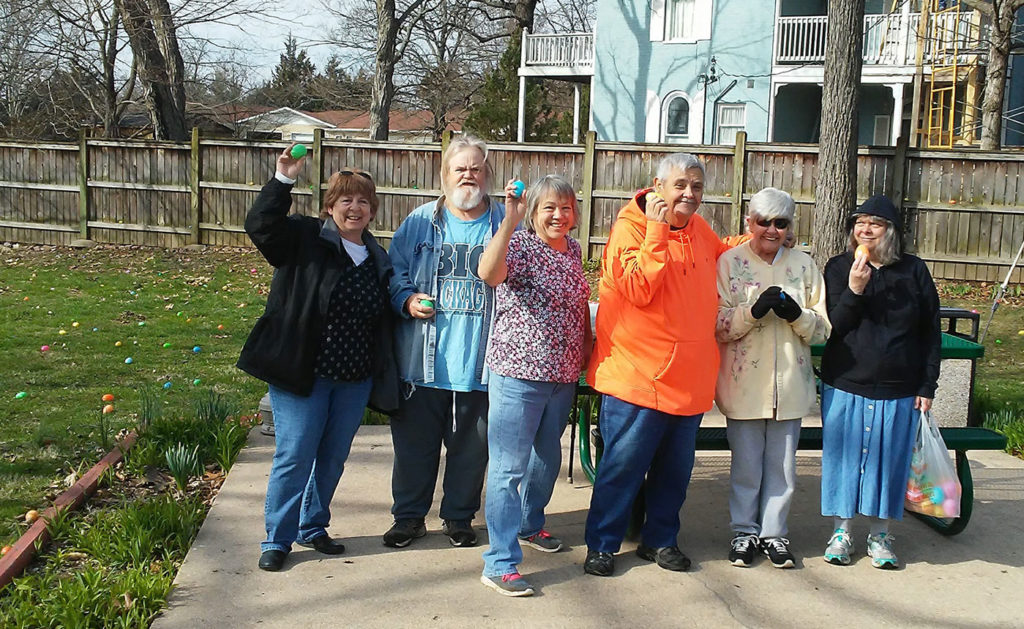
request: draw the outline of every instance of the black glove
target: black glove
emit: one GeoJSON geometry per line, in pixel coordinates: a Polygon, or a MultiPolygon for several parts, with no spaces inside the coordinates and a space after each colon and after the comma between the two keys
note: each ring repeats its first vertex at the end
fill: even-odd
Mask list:
{"type": "Polygon", "coordinates": [[[775,314],[779,317],[791,323],[795,321],[802,313],[802,309],[792,297],[783,291],[780,291],[779,300],[773,307],[775,314]]]}
{"type": "Polygon", "coordinates": [[[771,286],[763,291],[756,301],[751,307],[751,315],[756,319],[762,319],[769,311],[773,309],[780,300],[781,289],[777,286],[771,286]]]}

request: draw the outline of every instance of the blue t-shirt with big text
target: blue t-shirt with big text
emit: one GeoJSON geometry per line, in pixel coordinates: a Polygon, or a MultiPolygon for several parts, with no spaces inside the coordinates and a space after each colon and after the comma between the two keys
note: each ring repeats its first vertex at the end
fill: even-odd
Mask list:
{"type": "Polygon", "coordinates": [[[484,324],[486,285],[478,276],[478,264],[490,235],[490,211],[471,221],[460,220],[446,208],[445,212],[442,249],[438,272],[435,323],[437,327],[437,340],[433,382],[425,386],[464,392],[474,390],[482,391],[487,389],[476,376],[476,368],[479,352],[486,350],[481,345],[484,324]]]}

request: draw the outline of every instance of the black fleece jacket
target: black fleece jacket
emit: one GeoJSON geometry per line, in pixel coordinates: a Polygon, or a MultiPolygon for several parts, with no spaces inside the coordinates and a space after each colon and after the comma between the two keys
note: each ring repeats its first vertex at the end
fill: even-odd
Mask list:
{"type": "MultiPolygon", "coordinates": [[[[291,204],[291,186],[272,178],[262,189],[245,219],[245,230],[256,247],[275,269],[265,311],[252,330],[242,350],[237,366],[244,371],[273,385],[299,395],[310,395],[315,378],[315,362],[322,338],[322,331],[331,295],[345,268],[353,264],[351,258],[334,244],[320,237],[323,221],[315,217],[288,214],[291,204]]],[[[370,407],[386,412],[396,410],[398,403],[398,380],[392,340],[392,315],[386,307],[376,337],[370,407]]],[[[386,294],[393,269],[387,254],[370,233],[364,230],[362,238],[375,265],[378,281],[386,294]]]]}
{"type": "Polygon", "coordinates": [[[923,260],[905,253],[896,263],[872,270],[870,279],[862,295],[855,294],[848,287],[849,272],[853,262],[853,252],[845,252],[829,260],[825,267],[827,309],[832,328],[821,363],[821,381],[841,390],[873,399],[892,399],[914,396],[934,398],[939,372],[941,337],[938,314],[939,300],[932,278],[923,260]]]}

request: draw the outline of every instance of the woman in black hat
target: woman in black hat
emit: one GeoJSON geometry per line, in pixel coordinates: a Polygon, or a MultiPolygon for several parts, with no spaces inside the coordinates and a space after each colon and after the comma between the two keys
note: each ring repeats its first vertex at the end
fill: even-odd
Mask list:
{"type": "Polygon", "coordinates": [[[938,318],[939,300],[930,274],[922,259],[902,252],[901,223],[898,212],[888,197],[878,195],[869,199],[848,217],[849,250],[828,260],[824,271],[828,315],[833,326],[821,363],[823,442],[822,475],[822,515],[834,517],[834,532],[823,557],[829,564],[846,565],[854,548],[850,524],[857,513],[871,517],[866,550],[876,568],[895,568],[899,566],[888,529],[889,520],[901,520],[916,427],[921,413],[929,410],[937,387],[941,337],[938,318]]]}

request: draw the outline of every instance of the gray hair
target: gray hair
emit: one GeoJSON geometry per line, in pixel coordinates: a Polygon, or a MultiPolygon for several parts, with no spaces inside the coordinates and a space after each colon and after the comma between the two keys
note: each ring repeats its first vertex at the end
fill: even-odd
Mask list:
{"type": "MultiPolygon", "coordinates": [[[[881,265],[886,266],[899,260],[902,254],[902,240],[894,224],[887,219],[874,215],[860,214],[854,216],[868,216],[885,224],[886,229],[875,249],[876,256],[881,265]]],[[[858,245],[854,232],[855,220],[850,222],[848,246],[848,251],[854,251],[858,245]]]]}
{"type": "Polygon", "coordinates": [[[792,225],[795,220],[795,201],[789,193],[772,187],[766,187],[753,195],[748,204],[749,216],[758,217],[769,220],[780,218],[788,219],[792,225]]]}
{"type": "Polygon", "coordinates": [[[442,155],[441,162],[441,184],[442,192],[447,194],[446,185],[446,178],[450,171],[450,163],[452,158],[461,151],[471,148],[476,149],[482,155],[485,165],[484,174],[486,181],[483,190],[485,195],[489,193],[488,187],[493,179],[493,170],[488,159],[488,147],[484,141],[472,135],[461,135],[452,139],[447,148],[442,155]]]}
{"type": "Polygon", "coordinates": [[[579,212],[575,189],[564,179],[556,175],[547,175],[531,185],[528,190],[525,197],[526,209],[524,218],[525,228],[532,233],[536,233],[533,223],[534,217],[541,201],[550,195],[559,200],[571,199],[573,214],[573,222],[571,228],[575,227],[579,219],[579,212]]]}
{"type": "Polygon", "coordinates": [[[665,181],[674,170],[684,171],[695,168],[700,170],[702,177],[706,176],[704,165],[693,154],[687,153],[673,153],[663,157],[657,168],[656,177],[660,180],[665,181]]]}

